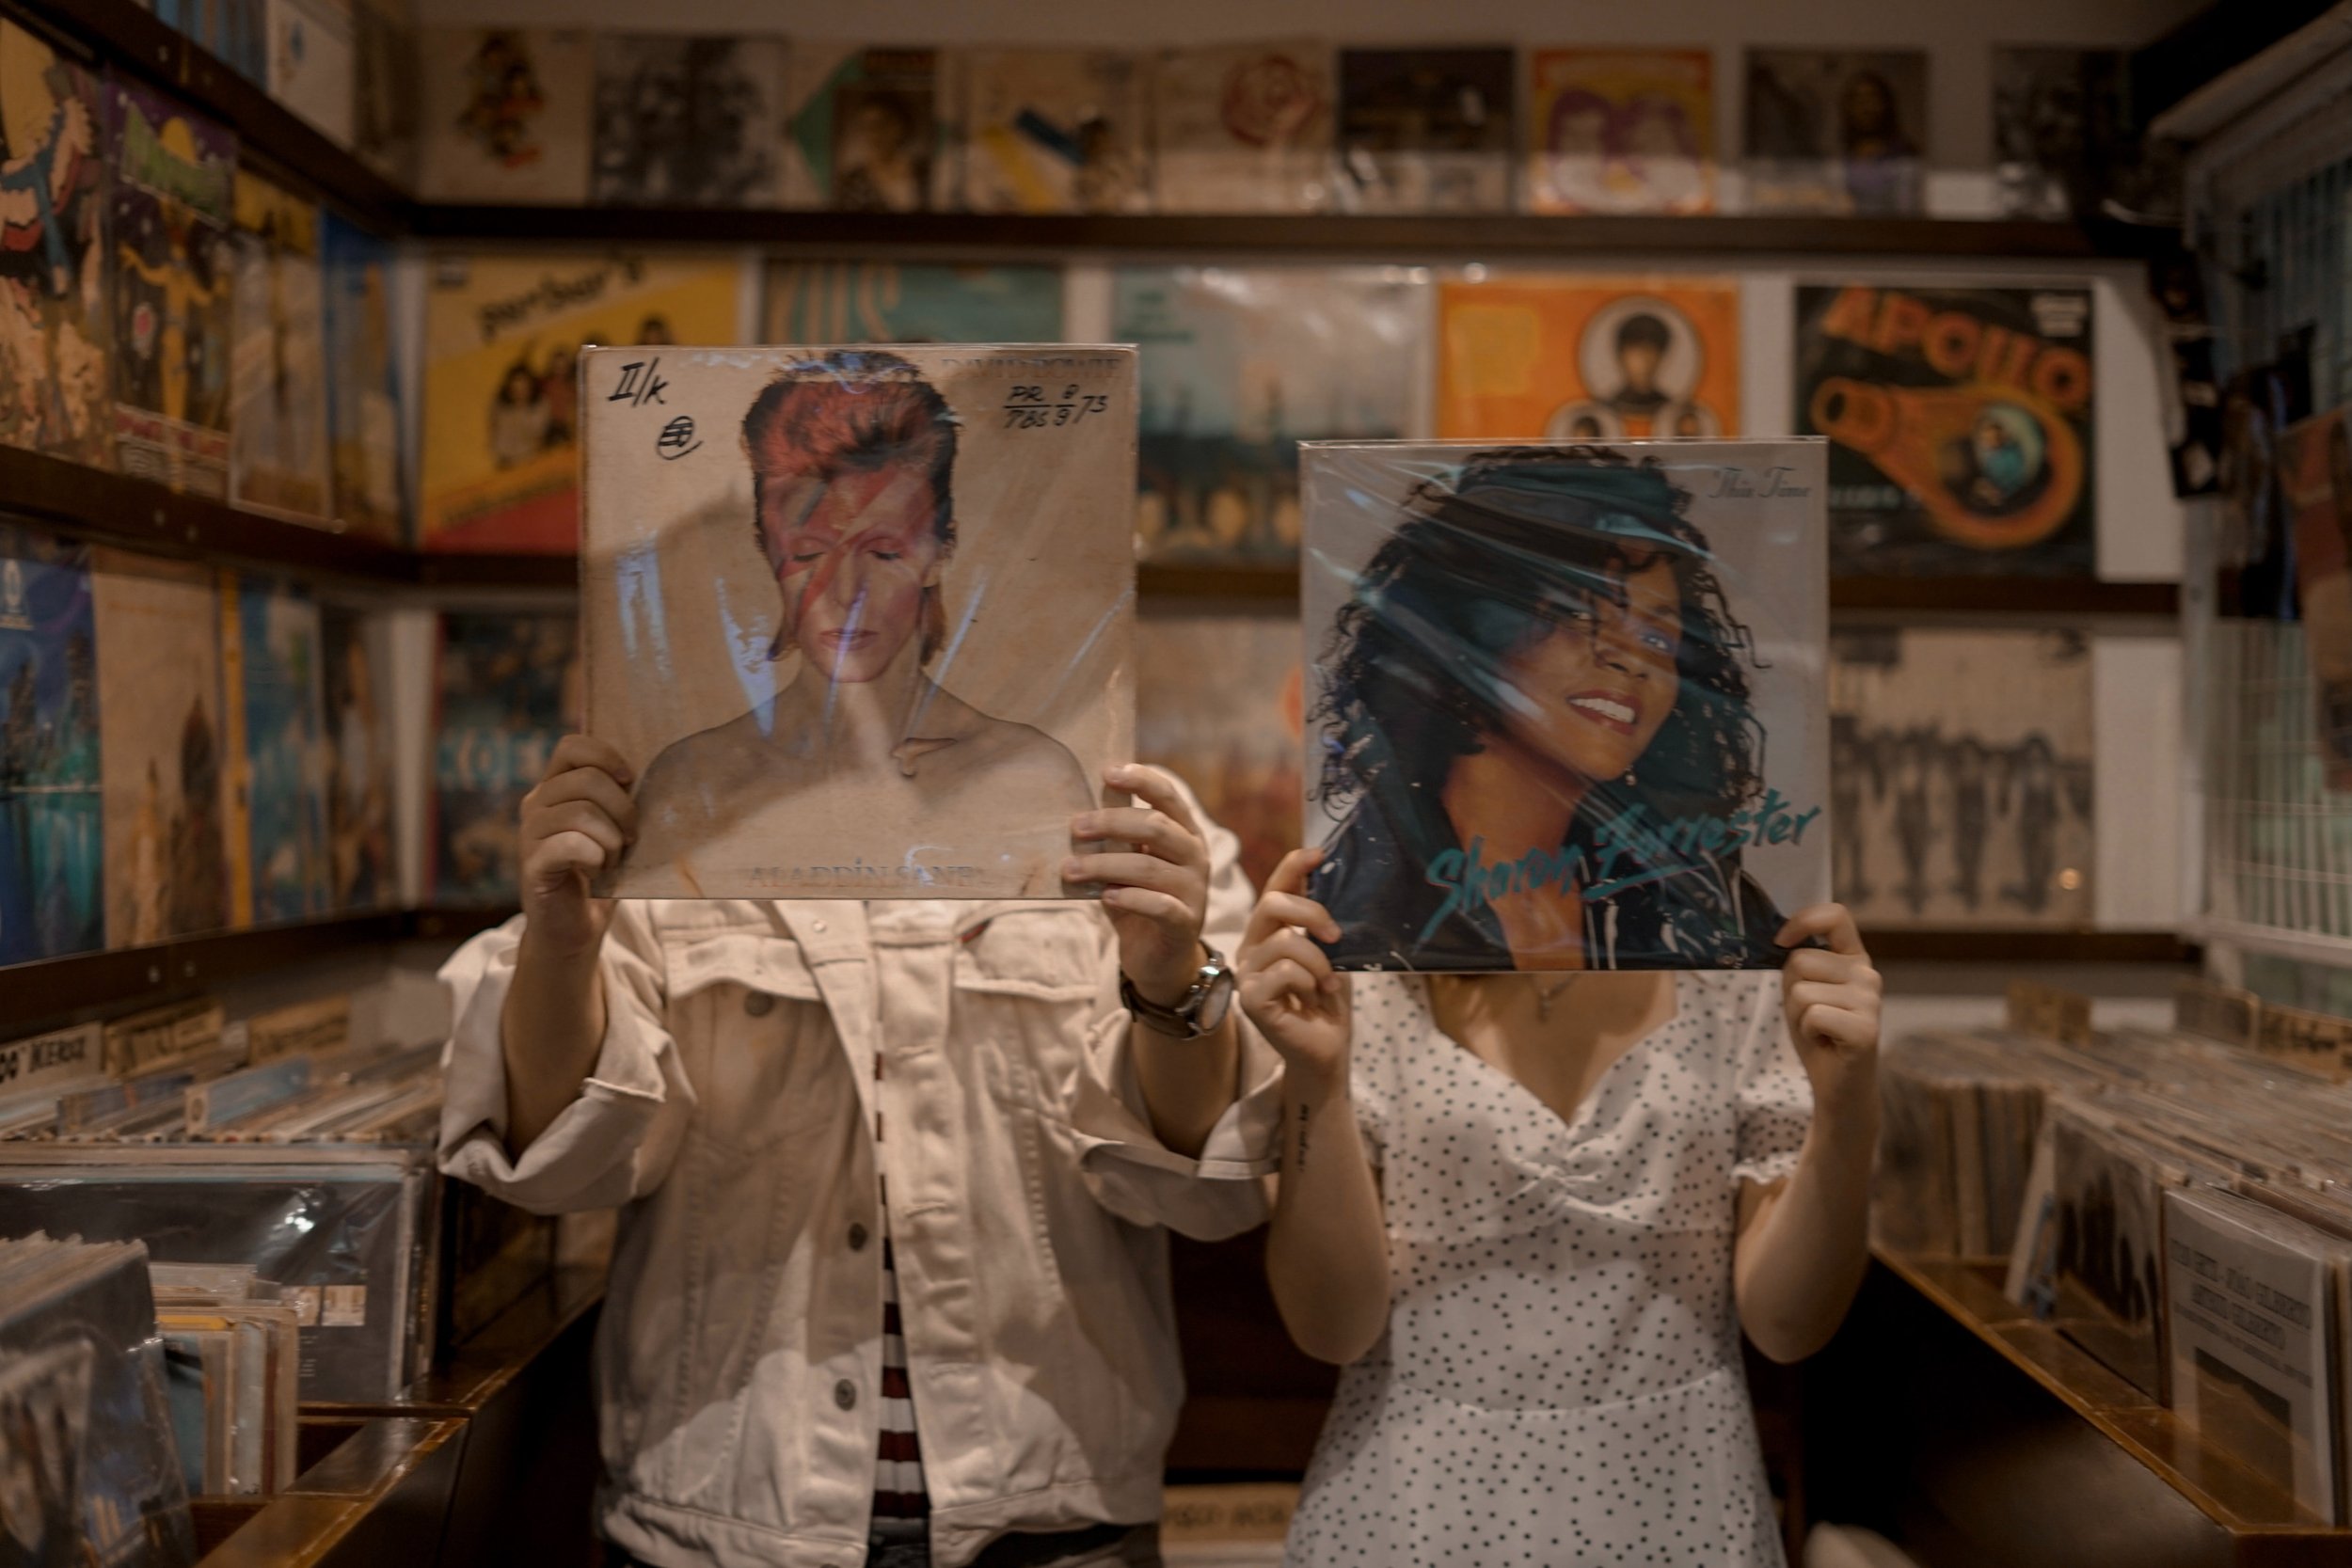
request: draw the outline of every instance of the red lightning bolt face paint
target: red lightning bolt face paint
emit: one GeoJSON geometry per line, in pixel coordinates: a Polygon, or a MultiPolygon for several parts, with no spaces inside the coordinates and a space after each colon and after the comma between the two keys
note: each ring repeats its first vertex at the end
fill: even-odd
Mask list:
{"type": "Polygon", "coordinates": [[[912,464],[895,463],[818,479],[787,480],[767,486],[760,531],[788,618],[779,645],[797,646],[836,683],[861,683],[880,677],[921,629],[925,590],[936,584],[940,551],[933,527],[934,502],[928,478],[912,464]]]}

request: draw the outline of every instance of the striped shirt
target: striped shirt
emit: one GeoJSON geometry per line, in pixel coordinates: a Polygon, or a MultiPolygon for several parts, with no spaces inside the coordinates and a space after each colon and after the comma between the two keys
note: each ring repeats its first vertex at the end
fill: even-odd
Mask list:
{"type": "MultiPolygon", "coordinates": [[[[882,1392],[873,1510],[876,1518],[918,1519],[927,1516],[930,1505],[923,1474],[900,1313],[897,1274],[888,1229],[886,1200],[878,1206],[883,1229],[882,1247],[883,1317],[882,1329],[882,1392]]],[[[878,1147],[882,1135],[882,1113],[876,1094],[875,1136],[878,1147]]],[[[882,1075],[882,1055],[876,1052],[875,1079],[882,1075]]]]}

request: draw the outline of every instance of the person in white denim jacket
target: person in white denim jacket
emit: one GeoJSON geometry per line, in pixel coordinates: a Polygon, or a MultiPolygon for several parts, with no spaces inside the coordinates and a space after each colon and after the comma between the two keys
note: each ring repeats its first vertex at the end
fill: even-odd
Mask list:
{"type": "Polygon", "coordinates": [[[628,768],[601,741],[568,736],[521,810],[523,917],[469,942],[442,972],[456,1005],[440,1150],[443,1169],[536,1212],[621,1207],[619,1243],[596,1352],[604,1474],[598,1524],[620,1552],[659,1568],[850,1568],[866,1561],[1000,1564],[1155,1561],[1164,1454],[1182,1399],[1164,1227],[1216,1240],[1261,1223],[1279,1117],[1279,1063],[1236,1008],[1197,1039],[1151,1029],[1121,1005],[1121,969],[1148,1005],[1184,998],[1208,957],[1236,945],[1252,898],[1230,834],[1207,823],[1183,786],[1147,768],[1113,768],[1105,778],[1137,802],[1074,817],[1073,839],[1111,841],[1064,870],[1104,889],[1101,902],[610,901],[590,897],[586,879],[619,855],[636,831],[628,768]],[[886,1236],[891,1242],[930,1524],[912,1547],[886,1547],[874,1528],[886,1236]]]}

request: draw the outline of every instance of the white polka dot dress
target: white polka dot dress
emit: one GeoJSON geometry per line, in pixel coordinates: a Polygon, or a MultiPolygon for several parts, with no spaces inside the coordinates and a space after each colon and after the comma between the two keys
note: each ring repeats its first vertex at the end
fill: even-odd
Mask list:
{"type": "Polygon", "coordinates": [[[1778,974],[1678,974],[1675,1019],[1613,1062],[1566,1122],[1527,1089],[1438,1030],[1418,977],[1356,974],[1353,1101],[1374,1160],[1381,1165],[1391,1270],[1391,1325],[1379,1345],[1345,1371],[1306,1481],[1284,1558],[1288,1565],[1782,1564],[1740,1360],[1731,1277],[1738,1182],[1775,1180],[1792,1172],[1811,1113],[1810,1090],[1782,1022],[1778,974]]]}

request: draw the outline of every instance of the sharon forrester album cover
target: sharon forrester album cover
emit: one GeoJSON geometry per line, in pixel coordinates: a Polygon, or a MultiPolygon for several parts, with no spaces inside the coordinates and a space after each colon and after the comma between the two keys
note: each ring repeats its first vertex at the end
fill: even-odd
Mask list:
{"type": "Polygon", "coordinates": [[[1132,750],[1136,354],[1126,347],[907,347],[898,348],[594,349],[581,359],[587,453],[583,615],[589,731],[616,746],[634,772],[641,834],[607,883],[619,895],[1060,897],[1071,816],[1100,802],[1102,771],[1132,750]]]}
{"type": "Polygon", "coordinates": [[[1306,446],[1307,839],[1327,852],[1311,884],[1343,930],[1330,953],[1343,968],[1432,971],[1777,968],[1786,956],[1772,942],[1786,914],[1829,895],[1824,446],[1803,440],[1513,445],[1495,443],[1312,443],[1306,446]]]}

